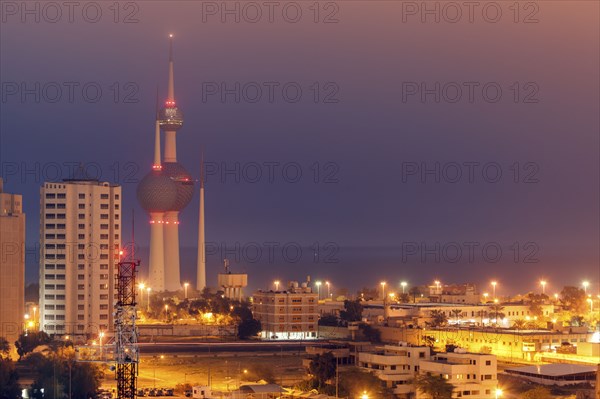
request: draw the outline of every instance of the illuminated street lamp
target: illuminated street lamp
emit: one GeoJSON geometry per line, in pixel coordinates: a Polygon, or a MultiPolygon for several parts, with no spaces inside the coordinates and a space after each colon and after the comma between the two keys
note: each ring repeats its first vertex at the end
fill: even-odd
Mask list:
{"type": "Polygon", "coordinates": [[[542,286],[542,294],[545,294],[545,289],[547,282],[545,280],[541,280],[543,281],[540,281],[540,285],[542,286]]]}
{"type": "Polygon", "coordinates": [[[316,283],[315,283],[317,287],[318,293],[318,298],[320,301],[320,286],[322,285],[321,281],[316,281],[316,283]]]}
{"type": "Polygon", "coordinates": [[[330,283],[331,282],[327,281],[325,283],[327,287],[327,298],[331,297],[330,296],[330,283]]]}
{"type": "Polygon", "coordinates": [[[555,300],[558,301],[559,297],[559,295],[560,294],[556,293],[554,295],[555,300]]]}
{"type": "Polygon", "coordinates": [[[440,288],[440,283],[441,285],[440,281],[436,280],[437,281],[434,281],[435,286],[436,284],[436,289],[439,290],[440,288]]]}
{"type": "Polygon", "coordinates": [[[184,284],[184,296],[186,300],[188,297],[187,292],[189,285],[188,281],[187,283],[186,281],[184,284]]]}
{"type": "Polygon", "coordinates": [[[279,280],[275,280],[274,283],[275,287],[275,291],[279,291],[280,280],[279,282],[279,280]]]}
{"type": "Polygon", "coordinates": [[[140,291],[140,302],[144,301],[143,300],[143,293],[145,288],[145,284],[142,282],[141,281],[138,285],[138,287],[140,291]]]}
{"type": "Polygon", "coordinates": [[[151,311],[150,310],[150,297],[151,287],[147,287],[146,289],[147,293],[147,312],[151,311]]]}
{"type": "Polygon", "coordinates": [[[487,300],[489,295],[486,291],[486,293],[483,293],[484,301],[485,302],[487,303],[487,300]]]}
{"type": "Polygon", "coordinates": [[[502,389],[498,388],[495,391],[495,399],[499,399],[501,397],[503,393],[502,389]]]}
{"type": "Polygon", "coordinates": [[[401,285],[402,289],[402,293],[404,294],[405,293],[405,289],[407,285],[407,282],[403,281],[402,281],[400,285],[401,285]]]}
{"type": "Polygon", "coordinates": [[[493,288],[493,297],[495,300],[496,296],[496,289],[497,283],[496,281],[492,281],[491,284],[493,288]]]}
{"type": "Polygon", "coordinates": [[[361,399],[369,399],[369,397],[366,391],[363,391],[363,394],[361,395],[361,399]]]}
{"type": "Polygon", "coordinates": [[[385,302],[385,290],[386,282],[384,281],[383,280],[380,284],[382,288],[382,298],[385,302]]]}
{"type": "Polygon", "coordinates": [[[99,334],[99,339],[100,353],[102,357],[103,351],[103,342],[102,342],[105,335],[105,334],[102,330],[99,334]]]}
{"type": "Polygon", "coordinates": [[[587,289],[589,285],[589,282],[587,281],[583,281],[582,284],[584,288],[585,293],[587,294],[587,289]]]}

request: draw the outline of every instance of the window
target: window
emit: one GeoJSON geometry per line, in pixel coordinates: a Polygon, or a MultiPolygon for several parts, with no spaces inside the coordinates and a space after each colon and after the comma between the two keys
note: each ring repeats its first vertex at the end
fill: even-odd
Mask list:
{"type": "Polygon", "coordinates": [[[45,267],[46,270],[53,270],[55,269],[55,265],[51,264],[46,264],[45,267]]]}
{"type": "Polygon", "coordinates": [[[63,290],[65,289],[65,285],[63,284],[58,284],[60,285],[56,285],[56,289],[59,290],[63,290]]]}
{"type": "Polygon", "coordinates": [[[101,223],[100,228],[104,230],[108,229],[108,224],[102,224],[101,223]]]}
{"type": "Polygon", "coordinates": [[[78,196],[79,199],[85,199],[85,194],[83,193],[79,193],[78,196]]]}
{"type": "Polygon", "coordinates": [[[107,194],[101,194],[101,199],[109,199],[109,195],[107,194]]]}
{"type": "Polygon", "coordinates": [[[78,300],[84,300],[85,299],[84,295],[78,295],[78,300]]]}
{"type": "Polygon", "coordinates": [[[57,196],[58,199],[64,199],[66,198],[66,194],[64,193],[58,193],[57,196]]]}
{"type": "Polygon", "coordinates": [[[45,197],[47,198],[45,199],[52,199],[56,198],[56,195],[53,193],[46,193],[45,197]]]}
{"type": "Polygon", "coordinates": [[[56,300],[65,300],[65,295],[61,295],[63,294],[59,295],[56,295],[56,300]]]}
{"type": "Polygon", "coordinates": [[[55,285],[51,284],[45,284],[45,286],[44,286],[46,290],[53,290],[55,289],[55,285]]]}
{"type": "Polygon", "coordinates": [[[47,239],[55,239],[55,234],[46,234],[45,237],[47,239]]]}
{"type": "Polygon", "coordinates": [[[486,360],[486,366],[490,366],[491,364],[491,360],[486,360]]]}
{"type": "Polygon", "coordinates": [[[78,229],[85,229],[85,224],[78,224],[78,229]]]}
{"type": "Polygon", "coordinates": [[[108,204],[101,204],[101,207],[100,208],[104,210],[109,208],[108,204]]]}
{"type": "Polygon", "coordinates": [[[85,306],[83,305],[78,305],[78,310],[84,310],[85,308],[85,306]]]}
{"type": "Polygon", "coordinates": [[[78,270],[84,270],[85,266],[84,264],[78,264],[78,270]]]}
{"type": "Polygon", "coordinates": [[[55,298],[55,296],[54,295],[50,295],[46,294],[44,298],[46,299],[44,300],[54,300],[55,298]]]}
{"type": "Polygon", "coordinates": [[[65,310],[65,305],[61,304],[57,305],[56,306],[56,310],[65,310]]]}
{"type": "Polygon", "coordinates": [[[82,213],[78,214],[78,219],[85,219],[85,214],[80,214],[82,213]]]}
{"type": "Polygon", "coordinates": [[[85,234],[78,234],[78,239],[80,240],[84,240],[85,238],[85,234]]]}
{"type": "Polygon", "coordinates": [[[85,204],[78,204],[78,209],[83,210],[85,209],[85,204]]]}

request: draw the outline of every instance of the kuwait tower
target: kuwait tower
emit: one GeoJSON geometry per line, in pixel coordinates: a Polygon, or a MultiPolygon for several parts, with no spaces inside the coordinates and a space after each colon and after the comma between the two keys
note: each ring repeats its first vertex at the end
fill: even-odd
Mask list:
{"type": "Polygon", "coordinates": [[[179,239],[179,214],[190,202],[193,196],[193,180],[183,166],[177,161],[176,138],[177,133],[183,124],[183,115],[176,105],[174,90],[174,72],[172,35],[170,35],[169,68],[168,88],[167,99],[163,108],[158,111],[156,124],[155,137],[154,163],[150,172],[142,179],[137,189],[137,197],[142,207],[149,213],[151,230],[148,285],[155,291],[175,291],[181,289],[180,272],[179,239]],[[161,162],[160,129],[164,130],[164,157],[161,162]]]}

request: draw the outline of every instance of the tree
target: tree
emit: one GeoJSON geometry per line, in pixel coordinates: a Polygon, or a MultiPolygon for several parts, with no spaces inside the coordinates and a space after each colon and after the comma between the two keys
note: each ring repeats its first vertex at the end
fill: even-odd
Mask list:
{"type": "Polygon", "coordinates": [[[0,337],[0,358],[8,358],[10,350],[10,345],[8,341],[4,337],[0,337]]]}
{"type": "Polygon", "coordinates": [[[340,311],[340,318],[348,322],[360,321],[362,318],[362,314],[363,308],[358,300],[353,301],[345,300],[344,303],[344,310],[340,311]]]}
{"type": "Polygon", "coordinates": [[[434,376],[428,373],[418,375],[413,382],[416,388],[423,393],[429,395],[433,399],[452,399],[453,387],[447,380],[440,376],[434,376]]]}
{"type": "Polygon", "coordinates": [[[420,291],[418,287],[414,286],[409,289],[409,294],[412,295],[413,299],[413,303],[416,303],[416,299],[417,295],[420,295],[420,291]]]}
{"type": "Polygon", "coordinates": [[[552,394],[550,390],[544,387],[539,386],[537,387],[527,391],[522,394],[522,399],[546,399],[552,397],[552,394]]]}
{"type": "Polygon", "coordinates": [[[454,316],[458,325],[460,317],[462,314],[462,310],[460,309],[452,309],[451,312],[454,316]]]}
{"type": "Polygon", "coordinates": [[[382,386],[381,381],[378,377],[368,372],[365,372],[358,368],[354,367],[349,367],[339,372],[339,397],[360,398],[365,391],[370,398],[374,398],[389,397],[387,390],[382,386]]]}
{"type": "Polygon", "coordinates": [[[518,319],[514,320],[512,327],[515,329],[524,329],[526,325],[526,321],[522,319],[518,319]]]}
{"type": "Polygon", "coordinates": [[[333,326],[335,327],[339,325],[339,323],[338,319],[335,315],[329,314],[323,316],[318,320],[318,324],[321,326],[333,326]]]}
{"type": "Polygon", "coordinates": [[[375,289],[370,288],[366,287],[363,287],[358,293],[360,300],[367,301],[375,299],[379,297],[378,291],[375,289]]]}
{"type": "Polygon", "coordinates": [[[381,342],[381,334],[380,330],[377,329],[368,324],[364,323],[360,323],[359,327],[362,333],[368,341],[375,343],[377,343],[381,342]]]}
{"type": "Polygon", "coordinates": [[[19,337],[15,344],[16,349],[19,356],[19,360],[21,360],[23,356],[32,351],[37,347],[41,345],[49,344],[52,341],[48,334],[42,331],[36,332],[22,333],[19,337]]]}
{"type": "Polygon", "coordinates": [[[336,368],[336,360],[332,352],[327,352],[323,354],[317,354],[314,359],[310,362],[309,371],[317,383],[318,389],[321,389],[326,383],[329,380],[335,376],[336,368]]]}
{"type": "Polygon", "coordinates": [[[63,347],[49,357],[45,357],[41,356],[37,357],[33,368],[37,371],[38,376],[34,381],[31,387],[38,391],[32,396],[35,398],[42,397],[46,399],[61,399],[69,395],[69,389],[73,399],[85,399],[96,396],[103,374],[99,366],[95,364],[75,361],[75,353],[73,347],[63,347]],[[39,392],[44,388],[44,393],[39,392]]]}
{"type": "Polygon", "coordinates": [[[437,310],[432,310],[430,313],[430,317],[432,318],[431,325],[433,327],[441,327],[446,325],[448,320],[446,316],[443,311],[437,310]]]}
{"type": "Polygon", "coordinates": [[[488,308],[490,309],[489,316],[496,320],[496,324],[498,324],[498,320],[503,319],[505,316],[504,312],[503,314],[504,307],[499,304],[493,304],[488,308]]]}
{"type": "Polygon", "coordinates": [[[584,314],[587,309],[586,296],[584,290],[577,287],[571,286],[565,286],[562,290],[560,295],[561,297],[561,302],[564,309],[573,312],[577,314],[584,314]]]}
{"type": "Polygon", "coordinates": [[[243,339],[247,339],[251,337],[255,336],[261,332],[262,328],[260,321],[255,319],[245,320],[241,321],[238,325],[238,338],[243,339]]]}
{"type": "Polygon", "coordinates": [[[0,399],[15,399],[21,397],[21,392],[20,387],[18,381],[18,374],[15,368],[14,362],[10,359],[2,357],[0,357],[0,399]]]}

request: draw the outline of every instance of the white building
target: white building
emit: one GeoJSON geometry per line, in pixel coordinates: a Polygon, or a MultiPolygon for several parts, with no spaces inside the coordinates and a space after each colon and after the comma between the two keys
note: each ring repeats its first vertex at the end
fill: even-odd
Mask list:
{"type": "Polygon", "coordinates": [[[454,386],[453,398],[464,397],[475,399],[494,399],[498,383],[496,357],[492,355],[469,353],[457,348],[455,352],[441,353],[431,356],[429,347],[402,344],[398,345],[386,345],[374,352],[360,352],[358,360],[359,367],[371,372],[379,378],[385,386],[391,389],[397,399],[424,399],[428,397],[417,390],[411,381],[421,374],[428,373],[435,376],[441,376],[454,386]]]}
{"type": "Polygon", "coordinates": [[[116,269],[119,259],[121,232],[121,187],[104,182],[88,179],[77,180],[70,179],[55,183],[45,183],[41,189],[40,212],[40,328],[50,334],[63,334],[96,336],[99,332],[111,330],[113,322],[113,303],[116,295],[114,288],[116,269]]]}
{"type": "Polygon", "coordinates": [[[358,362],[358,366],[367,369],[372,372],[384,383],[386,387],[392,389],[392,391],[397,398],[408,399],[414,397],[415,387],[411,383],[419,371],[421,361],[430,359],[430,348],[425,346],[391,345],[386,345],[378,351],[370,353],[366,352],[359,353],[358,362]]]}
{"type": "MultiPolygon", "coordinates": [[[[424,360],[419,363],[421,374],[427,373],[441,376],[454,386],[454,392],[453,397],[466,397],[472,399],[492,399],[496,398],[496,389],[498,388],[497,371],[497,363],[495,355],[469,353],[460,349],[456,349],[455,352],[441,353],[435,355],[429,360],[424,360]]],[[[417,399],[428,397],[417,391],[417,399]]]]}

